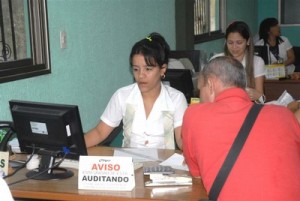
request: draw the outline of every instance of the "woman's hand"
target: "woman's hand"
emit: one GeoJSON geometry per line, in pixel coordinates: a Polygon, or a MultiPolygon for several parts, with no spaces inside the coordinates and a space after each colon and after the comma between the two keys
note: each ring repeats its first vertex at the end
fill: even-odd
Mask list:
{"type": "Polygon", "coordinates": [[[293,113],[295,114],[297,121],[298,119],[298,121],[300,125],[300,108],[293,113]]]}
{"type": "Polygon", "coordinates": [[[284,61],[284,65],[286,66],[294,63],[295,61],[295,56],[293,48],[292,48],[288,50],[287,51],[287,59],[288,60],[284,61]]]}
{"type": "Polygon", "coordinates": [[[290,102],[287,106],[287,108],[293,112],[294,114],[300,107],[300,102],[297,101],[294,101],[290,102]]]}
{"type": "Polygon", "coordinates": [[[253,101],[255,101],[259,99],[259,98],[263,96],[264,95],[260,92],[252,88],[246,88],[246,92],[248,93],[249,98],[253,101]]]}
{"type": "Polygon", "coordinates": [[[287,105],[287,108],[293,112],[295,116],[299,123],[300,123],[300,102],[296,101],[293,101],[287,105]]]}

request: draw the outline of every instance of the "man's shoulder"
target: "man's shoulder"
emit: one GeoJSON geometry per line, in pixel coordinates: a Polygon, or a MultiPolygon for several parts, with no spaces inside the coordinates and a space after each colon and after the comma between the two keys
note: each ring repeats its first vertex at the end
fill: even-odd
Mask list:
{"type": "Polygon", "coordinates": [[[287,111],[285,112],[289,111],[287,108],[287,107],[281,105],[269,104],[265,104],[264,106],[265,110],[270,110],[270,112],[275,111],[285,111],[283,112],[287,111]]]}
{"type": "Polygon", "coordinates": [[[264,116],[265,117],[269,118],[273,120],[278,119],[287,119],[294,118],[294,116],[293,114],[287,107],[279,105],[275,105],[269,104],[271,105],[266,104],[268,105],[264,105],[262,112],[264,116]]]}
{"type": "Polygon", "coordinates": [[[269,104],[265,104],[264,107],[264,112],[268,111],[269,112],[273,112],[271,113],[281,111],[285,112],[289,110],[285,107],[281,105],[269,104]]]}
{"type": "Polygon", "coordinates": [[[187,115],[191,114],[193,115],[197,114],[198,115],[202,115],[207,116],[205,115],[211,114],[211,111],[214,106],[215,108],[215,104],[213,103],[208,102],[206,103],[200,103],[192,104],[187,108],[186,113],[187,115]]]}

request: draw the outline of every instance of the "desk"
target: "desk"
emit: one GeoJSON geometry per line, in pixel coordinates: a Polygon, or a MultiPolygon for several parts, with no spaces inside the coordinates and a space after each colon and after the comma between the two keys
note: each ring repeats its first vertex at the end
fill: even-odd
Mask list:
{"type": "MultiPolygon", "coordinates": [[[[207,198],[207,195],[202,183],[201,179],[193,179],[193,186],[187,186],[153,187],[144,187],[144,179],[142,168],[135,170],[135,177],[136,187],[131,191],[106,191],[84,190],[78,190],[78,171],[74,170],[74,176],[70,178],[62,180],[39,181],[35,180],[30,180],[10,186],[11,191],[14,198],[25,198],[42,200],[67,200],[71,201],[94,200],[102,201],[103,200],[117,201],[122,200],[151,200],[155,199],[160,200],[198,200],[201,198],[207,198]]],[[[88,155],[92,155],[113,156],[113,148],[109,147],[93,147],[88,150],[88,155]]],[[[9,183],[25,178],[26,168],[10,178],[5,179],[9,183]]],[[[158,150],[159,158],[165,159],[172,155],[175,151],[173,150],[158,150]]]]}
{"type": "Polygon", "coordinates": [[[299,100],[300,98],[300,80],[290,80],[286,79],[288,80],[265,80],[264,85],[264,91],[267,101],[277,100],[284,91],[285,89],[290,94],[297,100],[299,100]]]}

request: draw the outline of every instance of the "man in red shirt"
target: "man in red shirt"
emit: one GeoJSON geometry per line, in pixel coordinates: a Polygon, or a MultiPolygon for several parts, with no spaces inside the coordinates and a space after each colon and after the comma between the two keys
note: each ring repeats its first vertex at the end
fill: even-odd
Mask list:
{"type": "MultiPolygon", "coordinates": [[[[207,192],[209,192],[217,174],[220,169],[247,114],[253,104],[245,90],[246,86],[246,77],[244,68],[239,62],[231,58],[225,57],[219,57],[212,60],[203,69],[200,73],[199,84],[201,103],[192,105],[187,109],[184,117],[182,129],[183,147],[183,152],[191,174],[195,177],[201,177],[207,192]]],[[[274,201],[291,200],[300,200],[300,126],[292,112],[285,107],[272,105],[265,105],[260,112],[253,126],[237,160],[232,169],[219,195],[219,201],[233,200],[254,201],[262,201],[270,200],[274,201]]]]}

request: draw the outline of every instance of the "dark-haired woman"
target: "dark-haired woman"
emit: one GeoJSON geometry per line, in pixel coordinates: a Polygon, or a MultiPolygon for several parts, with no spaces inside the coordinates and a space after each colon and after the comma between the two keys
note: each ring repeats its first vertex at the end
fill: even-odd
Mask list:
{"type": "Polygon", "coordinates": [[[281,36],[280,27],[276,18],[267,18],[262,21],[260,25],[259,32],[260,39],[255,45],[265,46],[269,46],[270,54],[270,64],[278,63],[282,63],[286,66],[287,72],[288,74],[292,74],[294,72],[295,68],[294,64],[293,64],[295,61],[295,57],[292,45],[291,44],[287,38],[283,36],[281,36]]]}
{"type": "Polygon", "coordinates": [[[250,99],[259,103],[265,103],[265,97],[263,91],[263,87],[265,76],[265,66],[264,62],[262,58],[254,55],[254,47],[252,39],[250,30],[248,26],[245,22],[241,21],[236,21],[230,24],[229,24],[226,30],[224,49],[224,53],[218,54],[213,57],[214,58],[218,56],[223,56],[223,55],[232,57],[236,59],[241,62],[245,69],[247,74],[247,87],[246,89],[250,99]]]}
{"type": "Polygon", "coordinates": [[[85,141],[88,148],[98,144],[108,137],[112,130],[116,127],[123,121],[123,147],[152,148],[175,149],[175,142],[180,149],[182,148],[181,131],[181,126],[184,113],[187,107],[187,102],[183,93],[169,86],[163,85],[161,81],[164,77],[167,69],[168,59],[170,48],[163,36],[157,33],[151,33],[150,35],[136,43],[132,48],[130,56],[130,63],[132,67],[135,83],[121,88],[115,92],[101,117],[99,124],[85,135],[85,141]]]}

